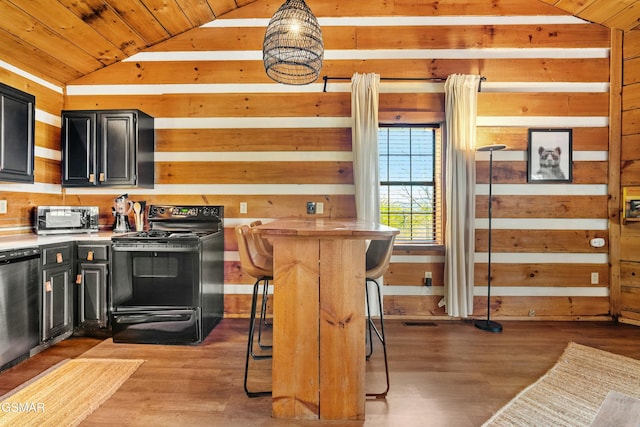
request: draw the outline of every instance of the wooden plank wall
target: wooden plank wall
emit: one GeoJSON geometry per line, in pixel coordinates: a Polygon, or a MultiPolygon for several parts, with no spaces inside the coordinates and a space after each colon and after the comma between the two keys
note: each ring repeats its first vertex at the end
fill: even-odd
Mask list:
{"type": "MultiPolygon", "coordinates": [[[[628,196],[640,200],[640,31],[636,30],[625,33],[624,37],[623,60],[622,122],[621,179],[621,186],[627,189],[628,196]]],[[[640,325],[640,223],[628,223],[621,226],[620,306],[621,314],[620,320],[640,325]]]]}
{"type": "MultiPolygon", "coordinates": [[[[592,237],[608,238],[608,99],[610,35],[607,28],[584,22],[544,3],[521,0],[495,1],[489,9],[484,1],[437,1],[397,2],[371,1],[364,9],[358,3],[310,0],[308,4],[321,21],[326,51],[322,75],[349,77],[355,72],[377,72],[383,77],[445,77],[453,72],[485,75],[478,107],[478,144],[506,143],[508,149],[494,155],[494,204],[492,275],[492,306],[495,318],[552,319],[608,318],[609,314],[608,247],[594,248],[588,244],[592,237]],[[573,184],[526,184],[528,128],[573,128],[573,184]],[[592,272],[599,273],[599,285],[590,285],[592,272]]],[[[324,202],[325,217],[354,215],[350,122],[350,82],[330,81],[325,94],[321,83],[300,87],[277,85],[266,78],[261,61],[261,44],[266,24],[277,4],[259,0],[202,27],[173,38],[127,60],[74,81],[66,88],[65,109],[138,108],[157,118],[156,183],[154,190],[127,190],[133,199],[149,203],[224,204],[226,217],[226,315],[246,316],[252,280],[240,271],[232,229],[236,224],[292,215],[304,216],[306,201],[324,202]],[[240,202],[248,202],[248,214],[239,214],[240,202]]],[[[385,280],[385,312],[391,317],[440,318],[446,315],[438,305],[443,293],[443,248],[398,249],[385,280]],[[424,271],[433,271],[433,287],[422,286],[424,271]]],[[[419,82],[382,82],[380,100],[380,121],[402,123],[442,120],[444,100],[442,84],[419,82]]],[[[488,156],[477,153],[476,315],[486,313],[488,156]]],[[[102,209],[102,224],[110,224],[111,200],[120,193],[116,190],[61,189],[64,202],[72,204],[98,204],[102,209]]],[[[39,175],[38,185],[58,185],[59,177],[39,175]]]]}

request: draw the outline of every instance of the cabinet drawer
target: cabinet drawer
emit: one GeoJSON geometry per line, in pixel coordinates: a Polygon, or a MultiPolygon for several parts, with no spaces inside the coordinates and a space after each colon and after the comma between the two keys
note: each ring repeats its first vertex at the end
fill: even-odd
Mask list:
{"type": "Polygon", "coordinates": [[[78,260],[83,261],[107,261],[109,252],[109,245],[87,245],[77,244],[77,256],[78,260]]]}
{"type": "Polygon", "coordinates": [[[71,245],[63,245],[59,246],[46,247],[42,248],[42,265],[45,267],[52,265],[56,265],[68,263],[72,262],[72,249],[71,245]]]}

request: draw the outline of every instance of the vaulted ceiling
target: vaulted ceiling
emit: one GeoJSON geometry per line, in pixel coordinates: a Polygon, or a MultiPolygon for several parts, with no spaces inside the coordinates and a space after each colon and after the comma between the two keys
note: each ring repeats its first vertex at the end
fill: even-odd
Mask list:
{"type": "MultiPolygon", "coordinates": [[[[11,58],[12,65],[22,66],[32,71],[47,70],[47,76],[66,83],[96,70],[117,62],[142,50],[256,1],[252,0],[1,0],[0,5],[0,58],[11,58]]],[[[583,19],[627,32],[640,28],[640,0],[521,0],[533,2],[539,1],[552,5],[583,19]]]]}

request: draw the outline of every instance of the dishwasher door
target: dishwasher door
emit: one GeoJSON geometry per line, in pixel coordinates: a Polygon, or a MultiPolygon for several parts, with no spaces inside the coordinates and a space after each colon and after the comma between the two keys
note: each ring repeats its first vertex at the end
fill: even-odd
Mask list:
{"type": "Polygon", "coordinates": [[[36,248],[0,251],[0,372],[29,357],[29,351],[39,345],[40,275],[39,268],[40,250],[36,248]]]}

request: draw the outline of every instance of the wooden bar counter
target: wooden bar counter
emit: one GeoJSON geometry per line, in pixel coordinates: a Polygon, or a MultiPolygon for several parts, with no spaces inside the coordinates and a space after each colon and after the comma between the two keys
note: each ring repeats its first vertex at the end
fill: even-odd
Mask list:
{"type": "Polygon", "coordinates": [[[365,419],[365,253],[367,240],[384,239],[398,233],[397,229],[353,219],[301,219],[281,219],[256,227],[255,231],[268,239],[274,246],[274,307],[272,393],[272,410],[274,418],[317,419],[365,419]]]}

